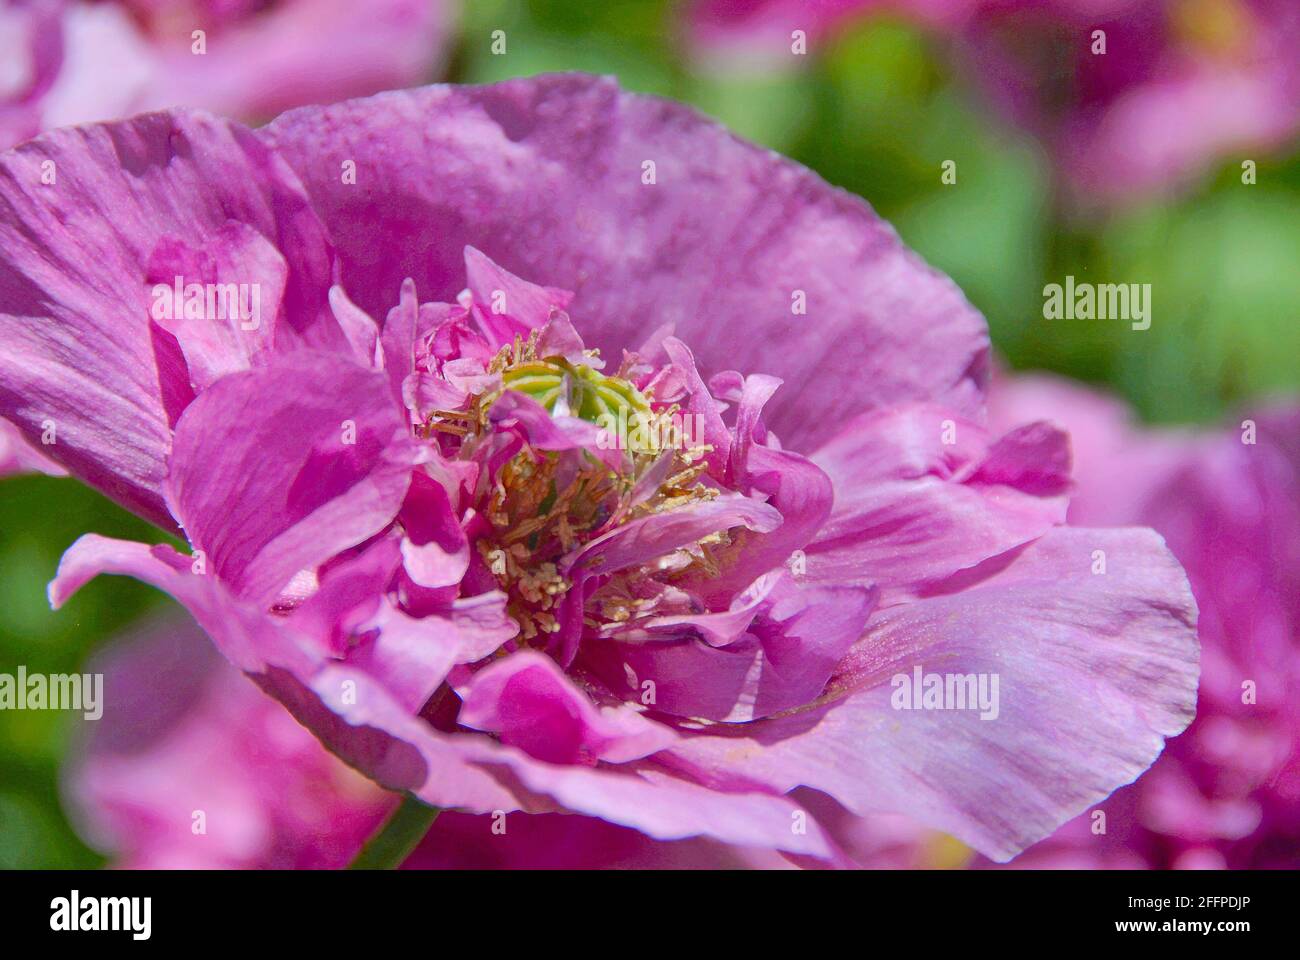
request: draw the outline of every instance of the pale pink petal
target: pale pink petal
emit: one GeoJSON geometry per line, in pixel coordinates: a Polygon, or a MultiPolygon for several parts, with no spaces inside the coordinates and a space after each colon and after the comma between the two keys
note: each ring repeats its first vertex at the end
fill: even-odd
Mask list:
{"type": "Polygon", "coordinates": [[[900,811],[955,835],[993,858],[1006,860],[1146,769],[1169,738],[1182,730],[1193,716],[1196,686],[1195,608],[1184,576],[1157,536],[1145,530],[1056,530],[998,563],[996,571],[923,600],[882,610],[831,686],[842,694],[825,705],[733,729],[716,728],[673,749],[698,774],[750,777],[783,790],[804,784],[826,791],[856,813],[900,811]],[[981,674],[999,679],[998,714],[982,720],[982,711],[893,709],[896,676],[908,682],[918,666],[924,673],[981,674]],[[1104,554],[1106,573],[1095,573],[1098,550],[1104,554]]]}

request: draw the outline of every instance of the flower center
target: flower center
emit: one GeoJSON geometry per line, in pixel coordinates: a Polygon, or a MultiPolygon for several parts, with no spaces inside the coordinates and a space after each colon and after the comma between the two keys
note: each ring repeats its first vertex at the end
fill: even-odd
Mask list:
{"type": "MultiPolygon", "coordinates": [[[[490,411],[508,390],[531,397],[554,418],[571,417],[600,426],[598,447],[609,452],[604,457],[590,449],[544,450],[526,442],[503,465],[476,507],[490,529],[476,539],[476,549],[507,598],[510,612],[520,625],[523,642],[558,632],[557,609],[573,584],[563,575],[565,557],[593,540],[635,519],[717,497],[719,490],[700,481],[707,468],[704,458],[712,448],[699,441],[695,431],[683,429],[678,405],[656,402],[651,389],[638,389],[624,371],[606,376],[588,364],[557,356],[538,356],[536,331],[526,342],[520,338],[497,354],[486,369],[501,376],[501,388],[472,395],[464,411],[436,411],[426,426],[427,436],[437,432],[459,438],[456,455],[461,460],[483,455],[483,446],[497,439],[490,411]]],[[[614,576],[587,599],[588,625],[599,626],[601,621],[627,619],[639,603],[633,582],[646,577],[643,570],[614,576]]],[[[681,576],[690,568],[714,569],[709,546],[727,540],[723,532],[703,539],[656,563],[655,578],[681,576]]],[[[584,351],[587,360],[598,361],[598,351],[584,351]]]]}

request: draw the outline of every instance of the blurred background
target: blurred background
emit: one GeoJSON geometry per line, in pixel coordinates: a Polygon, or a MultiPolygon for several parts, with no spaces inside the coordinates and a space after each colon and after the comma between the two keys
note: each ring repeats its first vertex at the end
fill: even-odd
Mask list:
{"type": "MultiPolygon", "coordinates": [[[[476,83],[551,71],[578,70],[616,75],[624,87],[688,102],[741,134],[807,164],[832,183],[867,199],[925,259],[952,276],[988,320],[996,352],[1007,369],[1053,371],[1111,391],[1151,424],[1219,424],[1242,404],[1300,388],[1300,91],[1299,4],[1224,0],[1046,0],[675,2],[671,0],[491,0],[392,4],[406,47],[349,48],[344,34],[383,28],[385,3],[364,4],[371,26],[349,27],[338,3],[246,2],[25,3],[0,0],[0,135],[15,141],[53,123],[125,113],[218,85],[211,77],[177,81],[174,67],[158,68],[153,89],[135,67],[191,46],[196,23],[215,52],[226,35],[259,50],[256,71],[297,50],[278,89],[301,102],[317,102],[436,80],[476,83]],[[1125,320],[1045,320],[1044,285],[1078,281],[1151,284],[1153,323],[1135,331],[1125,320]],[[100,90],[123,84],[123,97],[79,101],[78,84],[96,75],[100,90]],[[37,38],[58,35],[64,44],[57,62],[33,53],[37,38]],[[133,37],[126,60],[99,64],[124,29],[133,37]],[[326,44],[330,57],[301,56],[326,44]]],[[[24,473],[0,481],[0,672],[81,670],[97,649],[169,604],[160,593],[128,579],[100,577],[55,615],[44,595],[63,550],[84,531],[157,542],[162,535],[72,480],[24,473]]],[[[82,722],[76,714],[40,711],[0,714],[0,867],[89,867],[105,862],[73,830],[60,795],[61,770],[82,722]]],[[[219,107],[253,123],[291,103],[268,103],[231,82],[222,85],[219,107]]],[[[254,70],[242,59],[225,63],[224,71],[254,70]]]]}

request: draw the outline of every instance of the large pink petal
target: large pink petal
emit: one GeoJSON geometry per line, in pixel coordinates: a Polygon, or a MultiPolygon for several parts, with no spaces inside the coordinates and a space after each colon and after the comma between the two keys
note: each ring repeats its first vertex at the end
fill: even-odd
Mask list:
{"type": "Polygon", "coordinates": [[[0,157],[0,414],[12,420],[30,439],[40,437],[43,421],[55,422],[60,440],[48,452],[72,473],[136,512],[170,528],[161,492],[171,427],[192,395],[180,350],[170,336],[150,324],[147,265],[161,238],[177,235],[199,244],[234,221],[255,230],[279,249],[289,264],[285,296],[286,334],[340,337],[331,318],[328,330],[316,322],[327,310],[330,263],[328,242],[293,173],[248,131],[239,125],[196,114],[153,114],[118,123],[61,130],[33,140],[0,157]]]}
{"type": "Polygon", "coordinates": [[[261,131],[303,178],[342,255],[343,284],[360,306],[379,316],[407,275],[438,299],[450,301],[463,285],[463,248],[470,244],[519,277],[577,293],[568,310],[589,344],[612,356],[641,344],[647,330],[669,321],[691,346],[706,375],[726,368],[774,374],[785,380],[785,395],[768,424],[795,448],[809,450],[848,416],[872,406],[933,397],[970,414],[977,409],[987,366],[986,326],[950,281],[920,261],[860,199],[832,188],[806,169],[733,136],[723,128],[679,104],[620,91],[612,80],[569,74],[515,80],[488,87],[428,87],[330,107],[289,112],[261,131]],[[340,183],[340,164],[350,158],[357,163],[358,185],[340,183]],[[642,183],[643,163],[655,162],[655,184],[642,183]],[[807,314],[793,313],[799,290],[807,296],[807,314]]]}
{"type": "Polygon", "coordinates": [[[1059,530],[996,563],[1001,568],[982,579],[970,573],[927,599],[882,610],[831,686],[844,695],[818,708],[731,729],[718,727],[673,749],[697,775],[745,776],[785,789],[805,784],[826,791],[856,813],[904,810],[927,824],[954,834],[994,858],[1007,859],[1146,769],[1170,737],[1185,728],[1194,710],[1197,677],[1195,607],[1184,576],[1155,533],[1141,530],[1059,530]],[[999,677],[998,716],[987,720],[976,710],[904,710],[891,707],[894,676],[910,677],[917,665],[926,673],[987,674],[999,677]],[[1098,575],[1096,550],[1105,552],[1106,572],[1098,575]]]}

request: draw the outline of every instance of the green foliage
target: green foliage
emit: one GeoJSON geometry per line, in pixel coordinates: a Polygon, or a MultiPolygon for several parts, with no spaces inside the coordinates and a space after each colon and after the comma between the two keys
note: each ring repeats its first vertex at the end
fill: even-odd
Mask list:
{"type": "MultiPolygon", "coordinates": [[[[13,674],[21,663],[30,673],[66,673],[82,669],[91,650],[165,600],[155,591],[128,579],[105,578],[88,585],[59,612],[50,611],[45,586],[54,575],[63,550],[85,532],[158,542],[164,535],[72,480],[22,476],[0,481],[0,672],[13,674]]],[[[97,865],[99,858],[79,841],[64,816],[58,790],[60,765],[82,720],[80,714],[51,711],[7,711],[0,715],[0,867],[80,867],[97,865]]]]}

